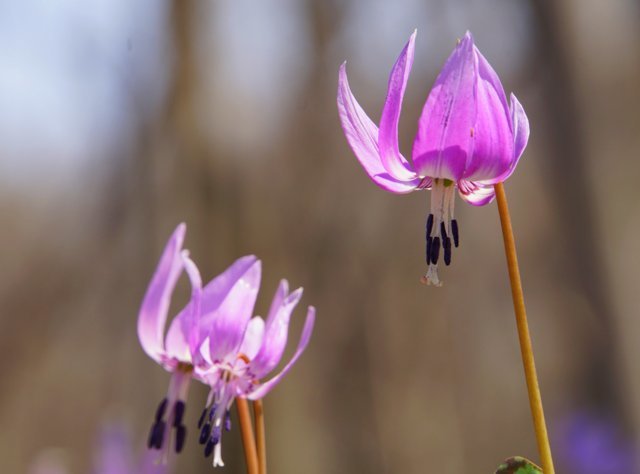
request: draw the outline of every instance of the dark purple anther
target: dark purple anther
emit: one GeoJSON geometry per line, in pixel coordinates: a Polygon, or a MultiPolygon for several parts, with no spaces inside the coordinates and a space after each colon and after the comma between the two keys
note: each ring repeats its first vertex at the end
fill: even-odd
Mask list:
{"type": "Polygon", "coordinates": [[[431,251],[431,263],[436,264],[437,264],[439,258],[440,246],[440,238],[436,236],[433,240],[431,251]]]}
{"type": "Polygon", "coordinates": [[[219,426],[214,426],[212,429],[211,436],[211,440],[213,443],[215,445],[219,443],[221,436],[221,427],[219,426]]]}
{"type": "Polygon", "coordinates": [[[440,227],[440,232],[443,242],[446,240],[447,236],[445,223],[443,222],[441,222],[440,227]]]}
{"type": "Polygon", "coordinates": [[[447,266],[450,265],[451,261],[451,254],[452,256],[451,249],[451,240],[448,236],[444,241],[443,243],[444,255],[444,261],[447,266]]]}
{"type": "Polygon", "coordinates": [[[210,439],[205,446],[204,454],[205,458],[208,458],[212,453],[215,446],[215,445],[210,439]]]}
{"type": "Polygon", "coordinates": [[[156,411],[155,416],[155,421],[159,421],[163,418],[167,408],[168,400],[167,398],[164,398],[159,405],[156,411]]]}
{"type": "Polygon", "coordinates": [[[232,426],[231,419],[230,411],[228,409],[225,414],[224,427],[227,432],[231,431],[232,426]]]}
{"type": "Polygon", "coordinates": [[[205,417],[207,413],[207,408],[205,408],[202,413],[199,419],[198,424],[198,428],[202,428],[202,426],[204,422],[205,417]]]}
{"type": "Polygon", "coordinates": [[[211,424],[207,422],[202,428],[200,433],[199,442],[200,444],[204,444],[206,442],[210,435],[211,431],[211,424]]]}
{"type": "Polygon", "coordinates": [[[426,233],[427,239],[431,234],[431,230],[432,232],[434,218],[433,214],[429,214],[427,219],[426,228],[426,233]]]}
{"type": "Polygon", "coordinates": [[[175,449],[176,453],[180,453],[182,450],[184,446],[186,437],[186,430],[185,426],[181,425],[180,426],[176,426],[176,442],[175,449]]]}
{"type": "Polygon", "coordinates": [[[459,246],[459,237],[458,224],[456,219],[451,220],[451,229],[453,236],[453,241],[456,248],[459,246]]]}
{"type": "Polygon", "coordinates": [[[164,421],[157,421],[152,425],[148,441],[148,447],[151,449],[161,449],[163,443],[164,433],[166,425],[164,421]]]}
{"type": "Polygon", "coordinates": [[[177,427],[183,424],[182,423],[182,422],[185,410],[185,404],[182,400],[178,400],[175,404],[174,411],[174,419],[173,426],[177,427]]]}
{"type": "Polygon", "coordinates": [[[216,403],[214,403],[211,408],[209,415],[209,421],[212,421],[218,406],[216,403]]]}

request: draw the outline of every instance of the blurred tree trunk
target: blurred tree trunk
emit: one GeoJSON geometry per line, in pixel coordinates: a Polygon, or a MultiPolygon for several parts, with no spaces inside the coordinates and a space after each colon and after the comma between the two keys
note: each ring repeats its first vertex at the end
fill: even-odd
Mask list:
{"type": "Polygon", "coordinates": [[[552,154],[546,162],[548,190],[555,198],[554,203],[558,221],[554,227],[569,256],[567,260],[572,264],[567,280],[577,282],[580,292],[590,304],[597,319],[598,332],[593,335],[591,360],[584,366],[588,368],[584,387],[576,388],[576,397],[589,407],[614,411],[621,421],[627,420],[627,409],[623,404],[624,399],[621,395],[619,354],[616,342],[615,316],[611,299],[600,242],[608,236],[600,232],[595,215],[588,168],[588,157],[584,147],[583,129],[574,79],[570,70],[571,42],[565,35],[567,21],[563,18],[559,2],[531,1],[536,20],[538,58],[534,65],[543,84],[547,119],[545,134],[551,138],[552,154]]]}

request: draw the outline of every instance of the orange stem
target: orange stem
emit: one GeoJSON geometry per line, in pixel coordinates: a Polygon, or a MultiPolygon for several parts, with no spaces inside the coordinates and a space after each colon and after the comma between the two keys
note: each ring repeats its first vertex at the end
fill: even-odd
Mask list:
{"type": "Polygon", "coordinates": [[[497,203],[500,217],[513,300],[519,340],[531,411],[539,453],[544,474],[555,474],[539,386],[537,376],[531,340],[528,326],[522,286],[517,258],[514,236],[503,183],[497,183],[495,187],[497,203]]]}
{"type": "Polygon", "coordinates": [[[256,400],[253,402],[254,420],[256,431],[256,443],[259,466],[259,474],[266,474],[267,470],[266,457],[266,437],[264,415],[264,409],[262,400],[256,400]]]}
{"type": "Polygon", "coordinates": [[[248,474],[259,474],[259,466],[256,448],[256,443],[251,422],[251,419],[249,407],[247,400],[242,398],[236,398],[236,405],[241,432],[248,474]]]}

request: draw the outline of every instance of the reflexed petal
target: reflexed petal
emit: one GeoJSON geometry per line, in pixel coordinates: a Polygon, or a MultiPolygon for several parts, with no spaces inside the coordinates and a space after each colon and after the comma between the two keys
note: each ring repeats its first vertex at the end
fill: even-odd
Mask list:
{"type": "Polygon", "coordinates": [[[263,319],[259,317],[253,317],[250,321],[245,332],[244,337],[239,349],[239,353],[244,355],[250,359],[253,359],[259,351],[262,344],[265,330],[265,324],[263,319]]]}
{"type": "Polygon", "coordinates": [[[417,177],[406,182],[397,180],[388,173],[382,164],[378,146],[378,129],[358,103],[350,90],[346,73],[346,62],[340,66],[337,101],[340,120],[347,140],[354,153],[370,178],[381,188],[394,193],[407,193],[413,191],[420,181],[417,177]]]}
{"type": "Polygon", "coordinates": [[[265,383],[257,387],[257,389],[250,393],[247,398],[254,400],[262,398],[285,376],[301,355],[303,353],[309,342],[315,321],[315,308],[310,306],[308,310],[306,319],[300,340],[297,348],[292,358],[283,369],[280,373],[265,383]]]}
{"type": "MultiPolygon", "coordinates": [[[[277,366],[281,359],[285,349],[288,335],[288,330],[291,314],[297,304],[302,296],[302,288],[300,288],[283,299],[275,314],[271,314],[266,326],[263,343],[257,355],[251,362],[251,371],[257,378],[261,378],[272,370],[277,366]]],[[[274,300],[278,298],[277,292],[274,300]]]]}
{"type": "Polygon", "coordinates": [[[140,309],[137,328],[140,342],[145,352],[156,361],[160,362],[164,352],[163,333],[169,309],[171,296],[183,267],[183,261],[180,254],[186,230],[185,224],[180,224],[173,233],[166,246],[145,295],[140,309]]]}
{"type": "Polygon", "coordinates": [[[481,180],[487,181],[496,179],[510,168],[513,160],[513,140],[511,118],[503,88],[497,75],[491,66],[478,49],[474,47],[475,57],[477,64],[477,77],[476,100],[477,114],[475,124],[473,128],[473,152],[468,158],[467,164],[464,172],[464,179],[476,181],[481,180]]]}
{"type": "Polygon", "coordinates": [[[484,183],[463,180],[458,183],[459,189],[459,193],[462,199],[475,206],[482,206],[491,202],[495,196],[495,190],[493,185],[484,183]]]}
{"type": "Polygon", "coordinates": [[[414,31],[394,65],[390,74],[387,96],[382,113],[378,139],[379,151],[382,164],[388,173],[397,180],[408,181],[415,179],[416,175],[407,161],[400,153],[398,138],[398,128],[403,99],[414,56],[416,31],[414,31]]]}
{"type": "Polygon", "coordinates": [[[528,142],[530,131],[529,121],[522,106],[514,94],[510,94],[512,124],[514,140],[514,161],[512,166],[512,170],[514,169],[528,142]]]}
{"type": "Polygon", "coordinates": [[[417,175],[449,179],[456,181],[462,178],[469,154],[472,149],[471,129],[475,126],[476,113],[475,86],[477,71],[474,56],[474,48],[472,36],[467,32],[448,59],[438,77],[429,95],[420,118],[412,156],[417,175]]]}
{"type": "Polygon", "coordinates": [[[188,256],[188,252],[183,250],[182,255],[185,269],[189,277],[192,287],[192,295],[189,304],[174,319],[171,324],[165,340],[166,350],[167,356],[173,358],[182,362],[191,363],[200,356],[198,348],[198,320],[200,316],[202,289],[202,283],[200,274],[195,264],[188,256]]]}
{"type": "MultiPolygon", "coordinates": [[[[231,289],[215,311],[212,320],[209,336],[209,348],[212,361],[221,360],[228,354],[236,354],[241,343],[248,323],[251,317],[257,296],[261,275],[261,262],[257,259],[247,270],[238,277],[231,289]]],[[[203,312],[207,309],[203,308],[203,312]]]]}

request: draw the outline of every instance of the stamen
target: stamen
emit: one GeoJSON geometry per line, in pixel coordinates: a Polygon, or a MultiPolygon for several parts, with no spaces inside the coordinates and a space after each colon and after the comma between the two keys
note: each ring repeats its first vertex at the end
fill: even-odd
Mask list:
{"type": "Polygon", "coordinates": [[[211,431],[211,424],[207,422],[202,428],[200,433],[199,442],[200,444],[204,444],[206,442],[210,435],[211,431]]]}
{"type": "Polygon", "coordinates": [[[176,426],[176,442],[175,449],[176,453],[180,453],[182,450],[184,446],[186,437],[186,428],[182,425],[178,426],[176,426]]]}
{"type": "Polygon", "coordinates": [[[185,404],[182,400],[178,400],[175,405],[174,410],[174,418],[173,425],[174,427],[178,427],[183,424],[182,423],[183,418],[185,410],[185,404]]]}
{"type": "Polygon", "coordinates": [[[431,237],[427,237],[426,248],[426,263],[428,264],[430,263],[432,246],[433,238],[431,237]]]}
{"type": "Polygon", "coordinates": [[[446,227],[444,222],[441,222],[440,225],[440,231],[442,238],[443,243],[447,238],[446,227]]]}
{"type": "Polygon", "coordinates": [[[439,258],[440,246],[440,238],[438,237],[434,237],[431,250],[431,261],[435,266],[437,263],[439,258]]]}
{"type": "Polygon", "coordinates": [[[206,445],[204,452],[205,459],[206,458],[208,458],[212,453],[215,446],[215,445],[212,440],[209,440],[206,445]]]}
{"type": "Polygon", "coordinates": [[[451,222],[451,229],[453,237],[453,241],[456,248],[459,246],[459,237],[458,224],[456,219],[452,219],[451,222]]]}
{"type": "Polygon", "coordinates": [[[446,237],[443,242],[444,256],[444,261],[447,266],[450,265],[451,261],[451,238],[447,237],[446,237]]]}
{"type": "Polygon", "coordinates": [[[198,428],[202,428],[207,412],[207,408],[205,408],[202,413],[199,419],[198,424],[198,428]]]}
{"type": "Polygon", "coordinates": [[[211,436],[211,440],[215,446],[217,444],[220,442],[221,434],[221,427],[219,426],[214,426],[212,430],[211,436]]]}
{"type": "Polygon", "coordinates": [[[430,237],[433,226],[434,219],[434,215],[430,213],[428,216],[426,226],[426,234],[427,238],[430,237]]]}
{"type": "Polygon", "coordinates": [[[158,407],[157,408],[155,415],[155,421],[159,421],[163,418],[166,411],[167,405],[169,400],[165,397],[160,403],[158,407]]]}
{"type": "Polygon", "coordinates": [[[224,427],[227,432],[231,431],[232,426],[231,419],[230,411],[228,409],[225,414],[224,427]]]}
{"type": "Polygon", "coordinates": [[[160,450],[162,448],[166,423],[160,420],[161,421],[157,421],[152,425],[150,435],[148,441],[148,447],[160,450]]]}

